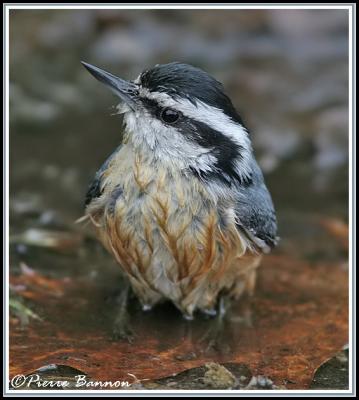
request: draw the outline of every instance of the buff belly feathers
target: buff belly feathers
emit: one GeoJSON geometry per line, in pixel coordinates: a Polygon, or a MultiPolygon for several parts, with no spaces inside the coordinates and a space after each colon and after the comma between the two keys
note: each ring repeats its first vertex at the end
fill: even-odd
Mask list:
{"type": "Polygon", "coordinates": [[[213,310],[219,293],[224,292],[238,299],[244,291],[252,293],[255,284],[256,268],[260,261],[260,254],[249,252],[247,240],[238,231],[233,213],[223,208],[231,205],[221,205],[199,180],[174,168],[170,168],[136,151],[130,145],[124,145],[121,149],[111,160],[101,175],[101,195],[87,207],[87,214],[95,225],[98,237],[104,245],[114,256],[131,283],[132,288],[146,309],[163,300],[171,300],[189,319],[197,308],[206,312],[213,310]]]}

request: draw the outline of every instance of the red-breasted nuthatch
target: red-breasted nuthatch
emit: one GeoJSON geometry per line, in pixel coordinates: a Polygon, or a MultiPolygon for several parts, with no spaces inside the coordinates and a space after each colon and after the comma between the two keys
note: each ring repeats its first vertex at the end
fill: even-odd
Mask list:
{"type": "Polygon", "coordinates": [[[187,318],[191,318],[196,309],[212,314],[220,295],[238,298],[245,292],[253,293],[257,269],[263,252],[270,250],[277,243],[275,211],[261,171],[254,157],[248,133],[240,117],[219,82],[202,70],[189,65],[173,62],[144,71],[135,81],[126,81],[92,65],[82,63],[92,75],[111,89],[121,100],[117,112],[124,114],[125,131],[122,144],[115,150],[98,171],[88,191],[86,199],[86,216],[93,222],[100,240],[114,256],[128,279],[135,294],[146,310],[162,300],[171,300],[187,318]]]}

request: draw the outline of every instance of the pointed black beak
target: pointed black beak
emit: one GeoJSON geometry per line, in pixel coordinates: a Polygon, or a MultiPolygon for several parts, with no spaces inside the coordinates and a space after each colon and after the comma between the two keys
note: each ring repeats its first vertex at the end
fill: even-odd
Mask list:
{"type": "Polygon", "coordinates": [[[92,65],[85,62],[81,61],[84,67],[98,80],[103,83],[112,90],[113,93],[119,97],[129,106],[134,110],[136,103],[136,99],[138,92],[138,87],[134,83],[126,81],[104,70],[92,65]]]}

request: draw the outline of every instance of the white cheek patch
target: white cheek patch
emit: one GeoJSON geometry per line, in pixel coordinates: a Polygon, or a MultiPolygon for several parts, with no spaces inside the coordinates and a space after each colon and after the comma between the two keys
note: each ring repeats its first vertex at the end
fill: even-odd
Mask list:
{"type": "Polygon", "coordinates": [[[184,136],[173,127],[166,126],[156,118],[146,113],[140,113],[137,115],[133,112],[125,113],[124,120],[129,139],[135,148],[142,149],[146,148],[150,150],[151,155],[156,161],[168,163],[178,168],[185,169],[191,167],[200,172],[206,172],[212,170],[217,160],[207,149],[188,141],[184,136]]]}
{"type": "Polygon", "coordinates": [[[215,107],[210,106],[199,100],[194,103],[184,98],[174,99],[165,93],[159,92],[150,92],[145,88],[141,88],[140,91],[141,96],[143,96],[156,101],[156,102],[164,107],[171,107],[183,113],[184,115],[207,125],[211,128],[223,134],[229,138],[235,143],[241,147],[241,158],[237,163],[237,171],[241,176],[250,177],[251,171],[250,162],[252,158],[252,146],[246,129],[241,125],[234,121],[221,110],[215,107]]]}
{"type": "MultiPolygon", "coordinates": [[[[157,161],[163,161],[172,165],[176,163],[178,168],[186,168],[190,167],[200,172],[214,171],[217,160],[216,157],[210,154],[211,150],[186,139],[175,127],[165,125],[158,119],[149,114],[144,108],[134,111],[121,105],[117,108],[124,114],[124,120],[128,137],[135,147],[140,148],[146,147],[150,149],[153,156],[157,161]]],[[[219,109],[208,105],[198,99],[194,104],[185,98],[174,99],[165,93],[159,92],[149,92],[147,88],[140,87],[140,96],[156,101],[160,106],[173,108],[179,111],[184,115],[205,124],[226,136],[241,148],[240,157],[234,161],[237,174],[246,179],[251,177],[251,161],[253,157],[251,143],[246,129],[241,125],[233,120],[219,109]]]]}

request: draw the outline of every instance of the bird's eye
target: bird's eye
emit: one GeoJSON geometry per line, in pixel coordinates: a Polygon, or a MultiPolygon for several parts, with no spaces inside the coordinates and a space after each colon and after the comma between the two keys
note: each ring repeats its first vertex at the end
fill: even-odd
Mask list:
{"type": "Polygon", "coordinates": [[[166,108],[162,110],[160,115],[162,120],[166,123],[171,124],[175,123],[179,118],[180,117],[180,113],[178,111],[168,108],[166,108]]]}

